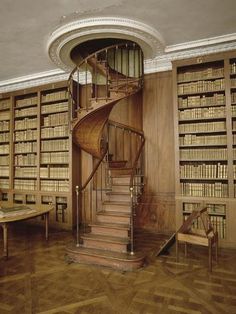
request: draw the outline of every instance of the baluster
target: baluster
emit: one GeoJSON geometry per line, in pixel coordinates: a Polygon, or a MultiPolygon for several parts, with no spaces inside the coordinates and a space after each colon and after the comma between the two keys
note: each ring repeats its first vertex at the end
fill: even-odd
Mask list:
{"type": "Polygon", "coordinates": [[[85,62],[86,66],[85,67],[85,85],[86,83],[85,88],[86,103],[86,111],[88,111],[88,106],[89,108],[88,101],[88,87],[87,72],[87,59],[85,62]]]}
{"type": "Polygon", "coordinates": [[[130,225],[130,230],[131,246],[131,250],[130,254],[133,255],[134,255],[134,229],[133,218],[134,214],[133,209],[134,209],[133,204],[133,196],[134,198],[133,191],[134,193],[133,188],[133,181],[132,183],[132,187],[130,187],[131,204],[131,208],[130,225]]]}
{"type": "Polygon", "coordinates": [[[133,43],[133,63],[134,63],[133,67],[134,75],[132,76],[136,77],[136,56],[135,43],[133,43]]]}
{"type": "Polygon", "coordinates": [[[118,46],[116,46],[116,52],[115,57],[116,55],[116,69],[115,67],[116,73],[116,80],[117,90],[118,88],[118,46]]]}
{"type": "Polygon", "coordinates": [[[109,93],[108,82],[109,71],[108,60],[108,53],[106,48],[106,99],[110,98],[109,97],[109,93]]]}
{"type": "Polygon", "coordinates": [[[80,221],[79,216],[79,188],[80,187],[76,186],[76,196],[77,200],[76,205],[76,246],[79,247],[80,243],[79,245],[80,237],[80,232],[79,225],[80,221]]]}
{"type": "Polygon", "coordinates": [[[90,190],[89,188],[90,194],[89,200],[90,204],[90,214],[89,216],[90,222],[93,222],[92,208],[93,206],[93,181],[95,179],[92,179],[92,181],[90,183],[90,188],[89,186],[90,190]]]}
{"type": "Polygon", "coordinates": [[[117,160],[117,128],[115,125],[115,152],[114,156],[115,154],[114,159],[117,160]]]}
{"type": "Polygon", "coordinates": [[[130,160],[131,166],[133,162],[132,157],[132,134],[130,130],[129,129],[129,134],[130,148],[130,160]]]}
{"type": "Polygon", "coordinates": [[[123,127],[122,131],[123,129],[123,152],[122,157],[123,155],[123,160],[125,160],[125,130],[123,127]]]}
{"type": "Polygon", "coordinates": [[[98,62],[97,58],[97,54],[95,54],[96,61],[95,66],[95,70],[94,68],[95,72],[95,98],[97,102],[98,93],[98,89],[97,84],[98,83],[97,79],[98,81],[97,76],[98,76],[97,69],[97,62],[98,62]]]}
{"type": "Polygon", "coordinates": [[[80,106],[80,91],[79,82],[80,76],[79,72],[80,70],[78,66],[77,71],[77,93],[76,97],[77,97],[76,109],[79,110],[80,106]]]}

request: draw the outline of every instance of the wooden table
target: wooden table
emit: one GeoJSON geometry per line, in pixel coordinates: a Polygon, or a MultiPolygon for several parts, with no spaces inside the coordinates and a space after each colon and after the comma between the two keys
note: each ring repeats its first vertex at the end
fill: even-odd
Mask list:
{"type": "MultiPolygon", "coordinates": [[[[8,217],[0,218],[0,225],[2,226],[3,230],[4,253],[4,257],[8,258],[8,225],[14,222],[21,221],[40,216],[44,216],[45,218],[45,236],[47,241],[48,239],[48,232],[49,212],[55,208],[51,205],[33,205],[29,204],[31,205],[23,205],[21,206],[26,206],[33,210],[35,210],[30,213],[24,214],[18,214],[14,216],[8,217]]],[[[13,207],[15,206],[20,207],[20,205],[16,204],[1,202],[0,201],[0,205],[5,208],[9,207],[13,207]]]]}

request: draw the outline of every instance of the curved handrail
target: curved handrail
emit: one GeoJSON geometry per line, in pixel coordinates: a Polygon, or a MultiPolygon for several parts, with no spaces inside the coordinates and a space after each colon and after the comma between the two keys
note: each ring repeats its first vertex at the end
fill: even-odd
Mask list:
{"type": "Polygon", "coordinates": [[[117,122],[113,120],[110,120],[109,118],[108,123],[109,124],[113,126],[121,128],[127,130],[131,131],[136,134],[141,136],[145,135],[142,133],[144,132],[133,127],[123,124],[119,122],[117,122]]]}

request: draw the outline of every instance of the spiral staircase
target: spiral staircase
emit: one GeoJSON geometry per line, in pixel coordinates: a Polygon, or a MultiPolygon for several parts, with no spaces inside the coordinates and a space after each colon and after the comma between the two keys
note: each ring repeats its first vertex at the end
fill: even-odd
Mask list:
{"type": "Polygon", "coordinates": [[[125,43],[110,46],[95,52],[84,58],[72,72],[69,79],[69,91],[71,102],[71,127],[73,143],[92,156],[93,160],[93,168],[90,175],[81,186],[76,186],[77,203],[76,208],[76,243],[71,245],[67,249],[68,258],[75,262],[107,266],[123,270],[131,270],[141,267],[144,262],[144,255],[136,251],[134,228],[135,209],[140,199],[144,185],[142,153],[145,140],[143,132],[126,125],[109,120],[109,116],[114,106],[120,101],[137,93],[142,89],[143,79],[143,55],[139,46],[132,43],[125,43]],[[83,79],[83,89],[81,83],[83,79]]]}

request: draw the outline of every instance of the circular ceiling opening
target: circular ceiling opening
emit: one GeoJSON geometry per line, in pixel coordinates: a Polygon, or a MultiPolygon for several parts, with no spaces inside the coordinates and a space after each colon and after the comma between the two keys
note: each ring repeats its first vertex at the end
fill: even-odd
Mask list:
{"type": "Polygon", "coordinates": [[[79,62],[75,60],[76,51],[81,44],[88,45],[90,50],[94,44],[95,40],[98,45],[103,45],[102,49],[105,43],[110,43],[114,44],[126,41],[134,42],[140,46],[144,54],[144,59],[149,59],[161,54],[164,52],[165,43],[161,35],[153,28],[146,24],[133,20],[114,17],[102,17],[98,18],[90,18],[71,22],[56,29],[51,35],[48,41],[47,47],[48,53],[52,61],[60,68],[66,71],[70,71],[74,68],[74,64],[79,62]]]}

